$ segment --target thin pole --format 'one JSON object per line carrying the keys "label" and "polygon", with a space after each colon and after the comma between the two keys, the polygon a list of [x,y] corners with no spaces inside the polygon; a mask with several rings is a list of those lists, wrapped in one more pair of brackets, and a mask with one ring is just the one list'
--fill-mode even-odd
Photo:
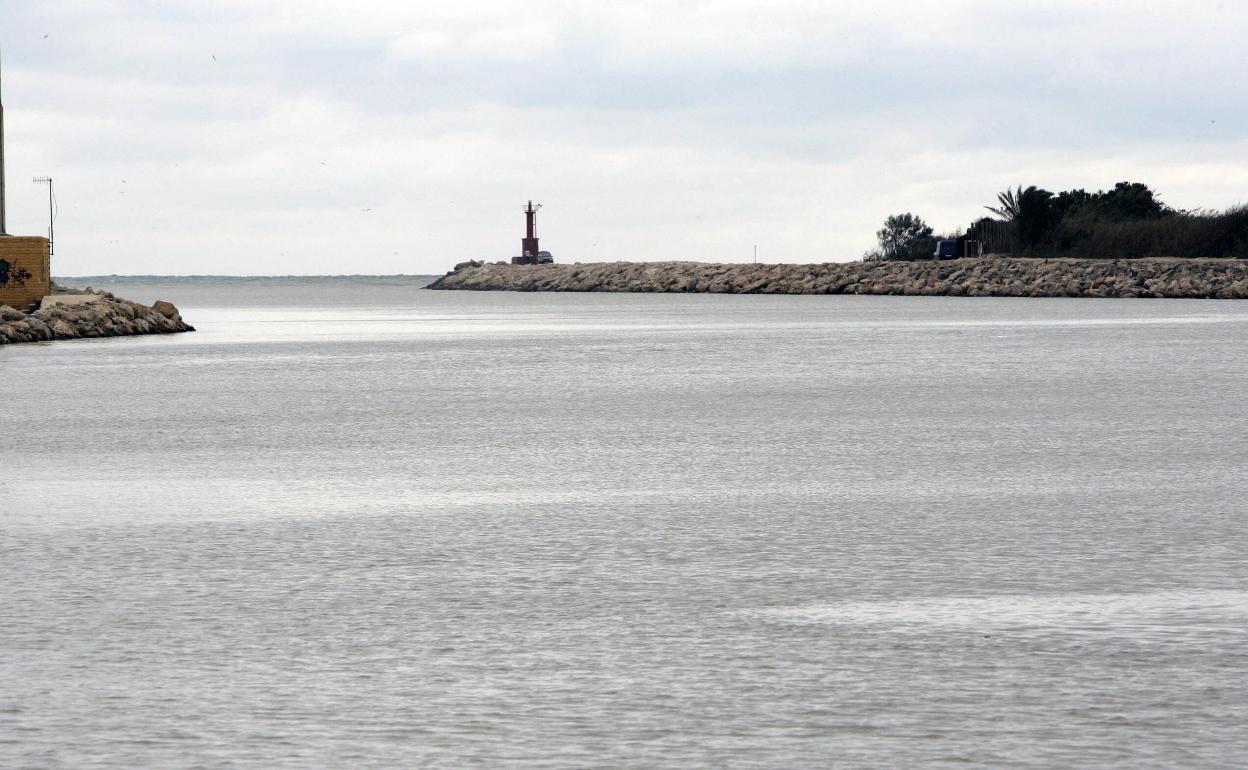
{"label": "thin pole", "polygon": [[54,225],[55,215],[53,185],[53,179],[50,177],[34,177],[33,182],[37,184],[47,184],[49,191],[49,225],[48,229],[49,251],[49,255],[53,254],[54,244]]}
{"label": "thin pole", "polygon": [[[0,236],[7,235],[6,218],[5,189],[4,150],[4,132],[2,90],[0,88]],[[2,70],[2,63],[0,63],[0,70]],[[0,75],[0,81],[2,81],[2,75]]]}
{"label": "thin pole", "polygon": [[49,198],[49,255],[54,254],[54,220],[53,197],[53,181],[49,176],[48,180]]}

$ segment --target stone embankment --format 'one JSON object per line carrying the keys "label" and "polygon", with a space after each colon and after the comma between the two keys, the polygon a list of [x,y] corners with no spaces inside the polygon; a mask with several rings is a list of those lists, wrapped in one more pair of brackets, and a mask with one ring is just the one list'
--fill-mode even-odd
{"label": "stone embankment", "polygon": [[522,265],[475,262],[463,263],[428,287],[439,289],[590,292],[696,292],[742,294],[835,294],[1033,297],[1146,297],[1248,299],[1248,260],[1143,259],[1131,260],[1093,260],[986,257],[945,261],[824,263],[820,264],[726,264],[679,262]]}
{"label": "stone embankment", "polygon": [[0,345],[14,343],[151,334],[161,334],[194,331],[193,327],[185,323],[176,307],[168,302],[158,301],[151,307],[103,294],[89,301],[59,304],[45,303],[50,305],[28,314],[6,306],[0,306]]}

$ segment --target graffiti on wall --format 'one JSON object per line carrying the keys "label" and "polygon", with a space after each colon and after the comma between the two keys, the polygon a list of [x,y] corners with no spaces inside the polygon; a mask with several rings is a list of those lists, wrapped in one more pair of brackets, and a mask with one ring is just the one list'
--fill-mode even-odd
{"label": "graffiti on wall", "polygon": [[19,287],[24,287],[27,280],[31,278],[32,274],[27,270],[16,263],[0,258],[0,288]]}

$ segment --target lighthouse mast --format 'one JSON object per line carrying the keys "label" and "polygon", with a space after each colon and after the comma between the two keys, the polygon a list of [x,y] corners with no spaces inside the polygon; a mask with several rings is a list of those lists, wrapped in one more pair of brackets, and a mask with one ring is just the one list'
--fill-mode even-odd
{"label": "lighthouse mast", "polygon": [[537,210],[541,208],[541,204],[534,205],[532,201],[530,200],[524,210],[526,215],[526,236],[522,241],[522,245],[521,256],[528,258],[536,258],[539,251],[539,243],[536,231],[536,216]]}

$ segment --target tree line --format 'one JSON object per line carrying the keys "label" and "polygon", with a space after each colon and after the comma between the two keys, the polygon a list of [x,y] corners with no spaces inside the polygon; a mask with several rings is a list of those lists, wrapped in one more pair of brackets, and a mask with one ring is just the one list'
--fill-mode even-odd
{"label": "tree line", "polygon": [[1168,207],[1147,184],[1120,181],[1112,189],[1094,192],[1078,189],[1054,193],[1034,186],[1001,192],[993,205],[984,207],[994,216],[977,219],[966,231],[938,236],[920,217],[910,213],[889,216],[877,234],[878,247],[864,255],[865,261],[933,259],[937,240],[957,240],[960,247],[968,241],[983,245],[984,251],[1024,256],[1102,258],[1177,257],[1248,258],[1248,206],[1241,205],[1222,211],[1184,210]]}

